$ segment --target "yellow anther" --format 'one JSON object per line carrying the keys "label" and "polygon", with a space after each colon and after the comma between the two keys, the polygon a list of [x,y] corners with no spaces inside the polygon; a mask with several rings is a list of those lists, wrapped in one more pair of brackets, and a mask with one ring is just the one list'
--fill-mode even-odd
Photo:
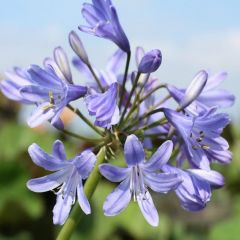
{"label": "yellow anther", "polygon": [[202,145],[201,147],[203,150],[207,150],[210,149],[210,146],[206,145]]}

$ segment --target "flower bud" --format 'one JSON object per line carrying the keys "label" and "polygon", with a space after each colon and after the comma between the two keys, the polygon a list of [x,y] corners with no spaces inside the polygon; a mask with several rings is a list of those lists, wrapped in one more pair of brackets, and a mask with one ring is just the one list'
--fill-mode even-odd
{"label": "flower bud", "polygon": [[162,55],[160,50],[156,49],[145,54],[140,63],[138,67],[138,71],[141,73],[150,73],[154,72],[158,69],[161,64],[162,60]]}
{"label": "flower bud", "polygon": [[181,110],[189,105],[199,96],[206,84],[207,83],[208,75],[206,71],[202,70],[203,71],[198,72],[192,81],[187,89],[186,88],[185,94],[180,104]]}
{"label": "flower bud", "polygon": [[69,41],[70,45],[73,50],[85,64],[89,64],[88,56],[85,50],[81,40],[77,34],[73,31],[71,31],[69,35]]}
{"label": "flower bud", "polygon": [[72,76],[71,72],[70,67],[67,56],[63,49],[60,47],[58,47],[54,49],[54,54],[53,52],[54,58],[54,59],[59,68],[69,83],[72,83]]}

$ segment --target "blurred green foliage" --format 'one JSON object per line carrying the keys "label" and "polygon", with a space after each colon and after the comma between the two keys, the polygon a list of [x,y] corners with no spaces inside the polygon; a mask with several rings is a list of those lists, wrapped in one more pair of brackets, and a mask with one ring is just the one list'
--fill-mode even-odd
{"label": "blurred green foliage", "polygon": [[[212,200],[208,205],[205,210],[199,213],[190,213],[181,209],[178,201],[174,193],[158,195],[153,195],[160,214],[160,226],[156,228],[149,226],[144,219],[136,203],[132,202],[128,208],[122,213],[115,217],[104,217],[102,210],[102,206],[105,198],[112,190],[116,186],[102,179],[91,201],[93,211],[92,215],[84,217],[76,230],[72,239],[77,240],[83,239],[104,240],[188,240],[236,240],[240,239],[240,136],[239,127],[229,126],[224,133],[230,144],[231,149],[233,152],[233,162],[227,166],[215,166],[218,170],[224,174],[226,183],[225,188],[213,192]],[[38,194],[30,192],[26,187],[27,180],[33,177],[38,177],[48,173],[33,164],[27,153],[27,149],[29,145],[35,142],[47,151],[51,151],[51,146],[55,139],[59,138],[63,140],[66,145],[67,151],[69,158],[82,149],[82,143],[67,138],[58,133],[41,129],[33,130],[22,124],[17,124],[17,120],[18,106],[4,100],[6,102],[0,102],[0,240],[49,240],[54,239],[60,228],[52,224],[52,209],[55,203],[55,197],[53,193],[48,193]]]}

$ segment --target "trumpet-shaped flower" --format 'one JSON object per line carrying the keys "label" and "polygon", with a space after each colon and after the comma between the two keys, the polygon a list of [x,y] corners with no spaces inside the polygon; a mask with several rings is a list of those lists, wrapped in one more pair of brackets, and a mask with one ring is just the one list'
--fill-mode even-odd
{"label": "trumpet-shaped flower", "polygon": [[134,134],[127,137],[124,147],[124,151],[126,162],[129,167],[123,168],[107,164],[100,165],[100,171],[102,175],[112,182],[121,182],[119,185],[106,199],[103,206],[104,214],[108,216],[115,216],[125,209],[133,196],[134,201],[137,201],[141,211],[146,220],[153,226],[158,226],[159,218],[151,196],[148,190],[148,187],[154,191],[162,193],[165,193],[173,189],[176,189],[181,180],[176,173],[161,173],[160,171],[163,165],[166,164],[170,157],[172,152],[173,145],[171,141],[166,141],[155,153],[148,161],[145,161],[143,145]]}
{"label": "trumpet-shaped flower", "polygon": [[82,180],[84,180],[88,177],[92,170],[96,161],[96,157],[91,151],[87,150],[83,152],[79,155],[70,160],[66,160],[66,156],[64,146],[61,141],[57,140],[53,145],[53,151],[51,155],[50,155],[45,152],[36,144],[32,144],[28,150],[33,162],[37,165],[49,171],[56,171],[49,175],[43,177],[32,179],[27,182],[27,186],[31,191],[38,192],[44,192],[52,190],[56,193],[57,197],[56,203],[53,210],[53,220],[54,224],[58,224],[62,225],[66,220],[68,216],[72,206],[75,202],[77,194],[78,203],[85,214],[91,214],[91,208],[83,189],[83,185]]}
{"label": "trumpet-shaped flower", "polygon": [[102,93],[94,93],[86,97],[86,103],[90,114],[96,116],[95,126],[99,126],[105,128],[109,128],[113,125],[117,124],[119,121],[119,109],[117,105],[117,101],[118,85],[117,83],[113,83],[106,92]]}
{"label": "trumpet-shaped flower", "polygon": [[81,26],[78,28],[82,31],[99,37],[108,39],[114,42],[120,48],[125,52],[130,52],[130,45],[128,40],[120,24],[116,10],[111,1],[112,0],[92,0],[92,4],[84,3],[82,11],[82,15],[86,20],[89,26]]}
{"label": "trumpet-shaped flower", "polygon": [[164,113],[166,117],[169,121],[176,129],[178,133],[182,138],[184,142],[184,148],[186,156],[191,164],[195,167],[207,170],[209,170],[209,166],[210,162],[214,161],[218,161],[220,163],[229,163],[231,159],[231,154],[228,150],[229,146],[226,140],[220,136],[224,127],[230,122],[229,118],[227,114],[221,113],[215,114],[215,109],[211,109],[204,114],[196,117],[185,115],[170,109],[164,109]]}
{"label": "trumpet-shaped flower", "polygon": [[36,65],[32,65],[28,71],[28,73],[30,76],[31,80],[30,84],[26,84],[19,89],[20,94],[24,100],[28,100],[27,101],[37,105],[36,109],[28,120],[29,127],[35,127],[41,124],[46,120],[50,120],[52,124],[56,125],[61,126],[60,114],[61,114],[65,106],[70,102],[84,96],[87,92],[87,88],[79,85],[70,84],[64,81],[54,74],[42,69]]}
{"label": "trumpet-shaped flower", "polygon": [[223,176],[219,173],[215,171],[211,170],[193,169],[182,170],[167,164],[162,167],[165,172],[178,174],[182,177],[182,182],[175,191],[177,195],[180,200],[182,208],[189,211],[198,211],[203,209],[210,200],[211,196],[211,192],[213,188],[218,188],[224,186],[224,180]]}

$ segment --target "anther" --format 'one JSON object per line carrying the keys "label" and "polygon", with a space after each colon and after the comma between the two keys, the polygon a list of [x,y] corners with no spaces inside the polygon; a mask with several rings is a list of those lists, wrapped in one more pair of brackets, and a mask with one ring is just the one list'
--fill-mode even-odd
{"label": "anther", "polygon": [[192,145],[193,150],[197,150],[198,148],[198,147],[193,145],[193,147]]}
{"label": "anther", "polygon": [[210,147],[207,145],[203,145],[200,147],[204,150],[208,150]]}

